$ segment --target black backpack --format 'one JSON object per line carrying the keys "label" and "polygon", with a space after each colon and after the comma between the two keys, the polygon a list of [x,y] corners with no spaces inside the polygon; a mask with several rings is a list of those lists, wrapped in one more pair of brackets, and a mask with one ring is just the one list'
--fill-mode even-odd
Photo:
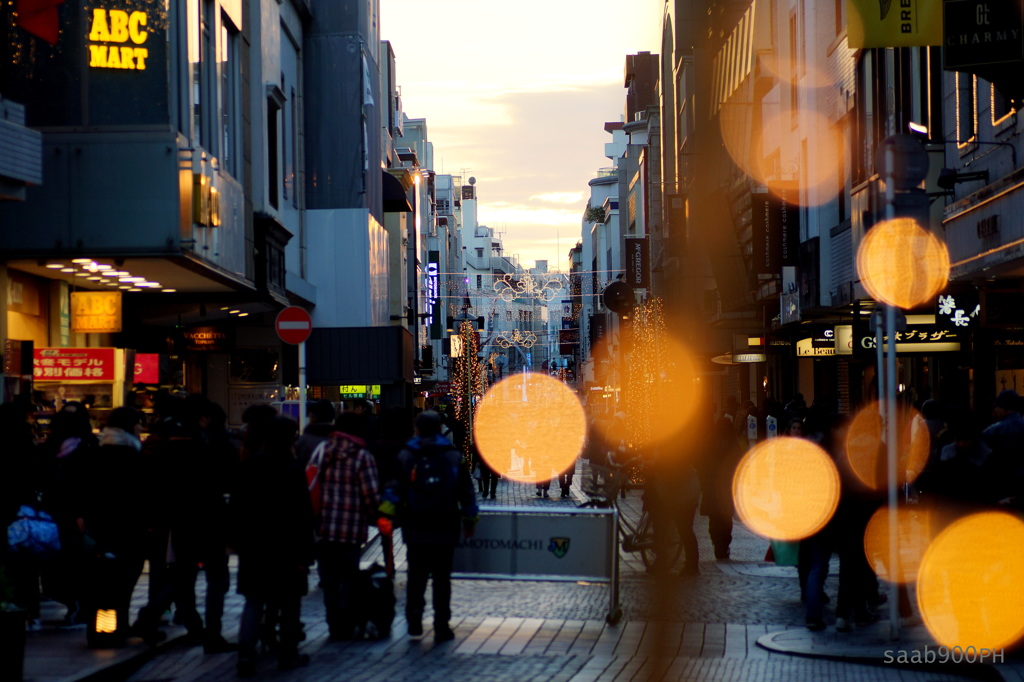
{"label": "black backpack", "polygon": [[453,467],[446,455],[448,451],[429,450],[414,454],[411,470],[409,475],[407,508],[409,513],[414,516],[421,514],[435,514],[457,509],[455,497],[457,466]]}

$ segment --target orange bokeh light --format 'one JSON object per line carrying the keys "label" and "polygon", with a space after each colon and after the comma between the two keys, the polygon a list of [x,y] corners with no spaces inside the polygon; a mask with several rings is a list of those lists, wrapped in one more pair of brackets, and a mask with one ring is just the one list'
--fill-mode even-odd
{"label": "orange bokeh light", "polygon": [[926,626],[939,645],[999,649],[1012,646],[1024,638],[1024,588],[1024,521],[1007,513],[994,511],[973,514],[954,522],[933,541],[923,557],[917,583],[918,604]]}
{"label": "orange bokeh light", "polygon": [[474,428],[475,441],[481,455],[491,468],[502,475],[517,481],[530,482],[547,481],[574,463],[583,446],[586,435],[586,420],[583,409],[572,390],[562,382],[543,374],[525,373],[511,376],[492,386],[484,396],[475,415]]}
{"label": "orange bokeh light", "polygon": [[894,565],[890,560],[889,538],[890,534],[889,522],[891,517],[889,507],[881,507],[873,514],[866,527],[864,538],[864,547],[867,560],[877,576],[881,579],[902,584],[916,580],[923,556],[931,541],[936,536],[939,521],[934,513],[928,506],[919,507],[898,507],[895,512],[897,531],[897,560]]}
{"label": "orange bokeh light", "polygon": [[[721,109],[719,121],[723,143],[735,163],[756,182],[767,186],[770,191],[794,204],[821,205],[833,200],[839,190],[839,184],[842,143],[838,130],[826,115],[812,109],[799,110],[795,113],[764,110],[761,121],[755,121],[749,104],[726,104]],[[768,162],[780,150],[798,146],[789,136],[795,119],[800,121],[801,138],[807,141],[805,158]]]}
{"label": "orange bokeh light", "polygon": [[[886,435],[883,431],[883,422],[877,401],[871,401],[859,410],[850,423],[846,436],[846,455],[851,469],[860,481],[876,491],[884,488],[888,485]],[[897,481],[900,485],[915,480],[927,463],[930,449],[930,436],[923,417],[911,407],[897,406]]]}
{"label": "orange bokeh light", "polygon": [[840,492],[839,474],[832,460],[824,450],[809,440],[784,436],[767,440],[754,447],[743,457],[734,476],[733,489],[737,512],[747,526],[760,535],[778,540],[798,540],[814,534],[826,525],[837,508]]}
{"label": "orange bokeh light", "polygon": [[795,87],[800,86],[807,88],[821,88],[830,86],[835,84],[833,79],[817,65],[809,62],[797,64],[796,73],[791,67],[790,55],[784,55],[778,52],[767,52],[758,55],[758,64],[765,71],[780,81],[787,81]]}
{"label": "orange bokeh light", "polygon": [[909,218],[897,218],[874,225],[860,243],[857,255],[857,268],[864,287],[874,300],[905,309],[909,309],[927,302],[946,286],[949,275],[950,263],[947,246],[933,234]]}
{"label": "orange bokeh light", "polygon": [[624,438],[631,447],[651,448],[680,437],[691,422],[702,402],[702,394],[697,370],[691,355],[683,345],[664,329],[656,327],[645,331],[644,335],[633,339],[628,357],[629,365],[624,387],[619,393],[621,399],[615,409],[621,419],[599,419],[593,424],[608,443],[617,444]]}

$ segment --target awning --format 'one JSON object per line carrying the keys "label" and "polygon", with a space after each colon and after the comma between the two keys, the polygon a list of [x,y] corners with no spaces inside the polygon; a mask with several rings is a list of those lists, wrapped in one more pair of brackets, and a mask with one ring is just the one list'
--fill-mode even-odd
{"label": "awning", "polygon": [[401,181],[386,170],[382,169],[383,195],[383,209],[385,213],[391,213],[412,212],[413,209],[409,202],[404,188]]}

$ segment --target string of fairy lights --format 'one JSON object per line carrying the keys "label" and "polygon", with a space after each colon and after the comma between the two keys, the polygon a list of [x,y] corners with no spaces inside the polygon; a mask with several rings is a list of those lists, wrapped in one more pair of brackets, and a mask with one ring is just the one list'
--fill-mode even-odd
{"label": "string of fairy lights", "polygon": [[476,408],[474,397],[484,395],[487,388],[486,372],[478,356],[479,351],[476,331],[471,321],[462,321],[459,327],[461,350],[459,356],[455,358],[452,380],[455,417],[463,424],[464,441],[462,449],[468,461],[471,456],[473,414]]}
{"label": "string of fairy lights", "polygon": [[[667,334],[662,299],[655,297],[636,307],[633,313],[632,336],[632,347],[628,357],[629,369],[625,377],[624,400],[628,414],[626,422],[628,438],[637,450],[644,451],[652,444],[652,415],[657,414],[654,404],[660,393],[657,389],[661,371],[666,361],[664,340]],[[642,473],[638,470],[629,472],[634,482]]]}

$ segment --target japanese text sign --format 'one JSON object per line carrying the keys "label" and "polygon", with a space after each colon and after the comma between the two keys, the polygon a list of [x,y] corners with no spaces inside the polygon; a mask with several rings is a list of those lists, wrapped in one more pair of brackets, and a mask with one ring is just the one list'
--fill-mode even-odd
{"label": "japanese text sign", "polygon": [[34,350],[33,363],[33,378],[38,381],[58,381],[79,380],[101,382],[114,381],[116,377],[115,348],[40,348]]}

